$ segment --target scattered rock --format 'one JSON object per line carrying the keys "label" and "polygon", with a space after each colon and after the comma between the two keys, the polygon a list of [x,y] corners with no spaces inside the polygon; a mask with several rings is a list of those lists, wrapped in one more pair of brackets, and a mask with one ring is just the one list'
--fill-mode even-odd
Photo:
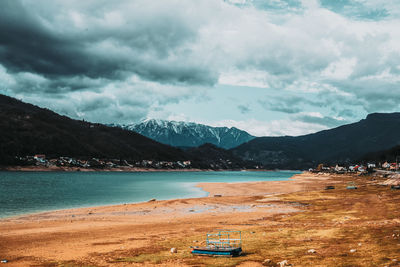
{"label": "scattered rock", "polygon": [[350,249],[350,253],[354,253],[358,251],[355,249]]}
{"label": "scattered rock", "polygon": [[177,248],[174,248],[174,247],[170,249],[170,252],[173,253],[177,253]]}
{"label": "scattered rock", "polygon": [[293,265],[289,264],[287,260],[282,260],[284,261],[278,262],[278,266],[283,267],[287,266],[291,266]]}
{"label": "scattered rock", "polygon": [[193,243],[197,243],[198,241],[199,240],[194,240]]}
{"label": "scattered rock", "polygon": [[1,263],[7,263],[9,261],[7,259],[3,259],[2,258]]}
{"label": "scattered rock", "polygon": [[154,198],[151,199],[147,202],[153,202],[157,200]]}
{"label": "scattered rock", "polygon": [[358,246],[362,246],[362,243],[358,243]]}
{"label": "scattered rock", "polygon": [[273,264],[272,260],[270,259],[265,259],[262,264],[265,266],[272,266]]}
{"label": "scattered rock", "polygon": [[252,204],[251,207],[252,208],[256,207],[256,205],[254,204]]}
{"label": "scattered rock", "polygon": [[223,196],[219,194],[215,194],[214,197],[221,197]]}
{"label": "scattered rock", "polygon": [[195,212],[195,210],[191,209],[190,208],[189,212]]}
{"label": "scattered rock", "polygon": [[392,259],[392,262],[397,262],[399,260],[395,259]]}
{"label": "scattered rock", "polygon": [[310,249],[306,252],[311,253],[316,253],[316,250],[314,249]]}
{"label": "scattered rock", "polygon": [[253,231],[249,232],[252,234],[255,234],[255,232]]}

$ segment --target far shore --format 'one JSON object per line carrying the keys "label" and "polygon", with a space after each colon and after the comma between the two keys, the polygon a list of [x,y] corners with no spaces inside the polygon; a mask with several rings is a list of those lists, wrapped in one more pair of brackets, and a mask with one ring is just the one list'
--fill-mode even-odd
{"label": "far shore", "polygon": [[[52,166],[48,167],[44,166],[6,166],[4,167],[0,167],[0,171],[11,171],[42,172],[200,172],[223,171],[273,171],[275,170],[259,169],[205,169],[193,168],[171,169],[134,167],[123,166],[125,167],[107,168],[90,168],[70,167]],[[279,169],[275,171],[280,171]]]}

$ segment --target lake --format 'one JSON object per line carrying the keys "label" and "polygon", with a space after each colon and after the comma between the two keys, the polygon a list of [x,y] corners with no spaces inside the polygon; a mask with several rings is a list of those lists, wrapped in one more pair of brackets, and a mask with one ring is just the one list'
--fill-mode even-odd
{"label": "lake", "polygon": [[194,186],[203,182],[238,182],[261,181],[273,181],[286,180],[300,172],[292,171],[267,172],[261,171],[247,171],[243,172],[223,171],[219,172],[0,172],[0,218],[30,213],[62,209],[130,203],[146,201],[152,198],[163,200],[179,198],[206,197],[208,193]]}

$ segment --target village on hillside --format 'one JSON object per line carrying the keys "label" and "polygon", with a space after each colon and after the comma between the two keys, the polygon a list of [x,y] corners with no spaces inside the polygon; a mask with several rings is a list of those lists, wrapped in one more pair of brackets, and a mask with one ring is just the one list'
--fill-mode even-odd
{"label": "village on hillside", "polygon": [[323,164],[319,164],[315,169],[311,168],[308,170],[311,172],[325,172],[341,174],[348,173],[353,173],[366,174],[371,173],[377,170],[384,171],[388,171],[397,172],[399,168],[399,163],[397,162],[392,162],[392,163],[385,161],[384,163],[380,163],[376,164],[377,163],[356,164],[344,166],[341,166],[337,164],[334,166],[326,166]]}
{"label": "village on hillside", "polygon": [[[70,167],[86,169],[99,169],[97,170],[120,168],[141,168],[174,170],[175,169],[185,169],[196,168],[196,167],[191,160],[173,161],[143,160],[108,159],[100,159],[96,158],[84,159],[79,159],[71,157],[63,156],[56,158],[46,158],[46,155],[41,154],[31,156],[17,157],[16,158],[21,166],[35,166],[47,168],[56,167]],[[309,168],[308,171],[316,173],[323,172],[340,174],[351,173],[366,174],[371,173],[377,170],[395,172],[399,170],[399,163],[386,161],[382,163],[365,163],[342,165],[338,164],[332,165],[319,164],[316,168]],[[221,160],[208,165],[207,168],[214,169],[228,169],[231,164],[230,160]],[[254,169],[265,169],[260,165],[255,165]]]}
{"label": "village on hillside", "polygon": [[136,161],[119,159],[101,159],[95,158],[85,159],[77,159],[72,157],[60,156],[62,157],[47,159],[45,154],[39,154],[32,156],[18,157],[18,160],[22,166],[38,166],[50,168],[51,167],[73,167],[85,169],[109,169],[125,167],[130,168],[143,168],[166,169],[180,169],[191,168],[192,164],[190,160],[182,161],[167,161],[145,160]]}
{"label": "village on hillside", "polygon": [[[138,160],[118,159],[90,158],[84,158],[86,159],[63,156],[55,158],[49,158],[42,154],[35,154],[37,155],[29,156],[15,157],[15,166],[23,167],[34,167],[35,169],[64,170],[96,170],[100,171],[105,170],[109,170],[134,171],[138,169],[161,170],[174,170],[197,169],[217,170],[238,169],[263,169],[260,165],[255,164],[245,165],[238,164],[230,159],[219,158],[214,160],[205,161],[199,160],[194,161],[189,159],[185,160],[170,161],[149,159]],[[13,169],[11,166],[9,169]]]}

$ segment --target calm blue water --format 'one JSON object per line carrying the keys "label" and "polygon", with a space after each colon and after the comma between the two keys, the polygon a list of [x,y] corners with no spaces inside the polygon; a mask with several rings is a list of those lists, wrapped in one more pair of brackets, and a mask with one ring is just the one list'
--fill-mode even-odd
{"label": "calm blue water", "polygon": [[141,173],[123,172],[0,172],[0,218],[36,212],[60,209],[139,202],[155,198],[161,200],[179,198],[190,198],[207,196],[206,192],[194,186],[199,182],[233,182],[286,180],[299,172],[291,171],[282,171],[278,172],[145,172]]}

